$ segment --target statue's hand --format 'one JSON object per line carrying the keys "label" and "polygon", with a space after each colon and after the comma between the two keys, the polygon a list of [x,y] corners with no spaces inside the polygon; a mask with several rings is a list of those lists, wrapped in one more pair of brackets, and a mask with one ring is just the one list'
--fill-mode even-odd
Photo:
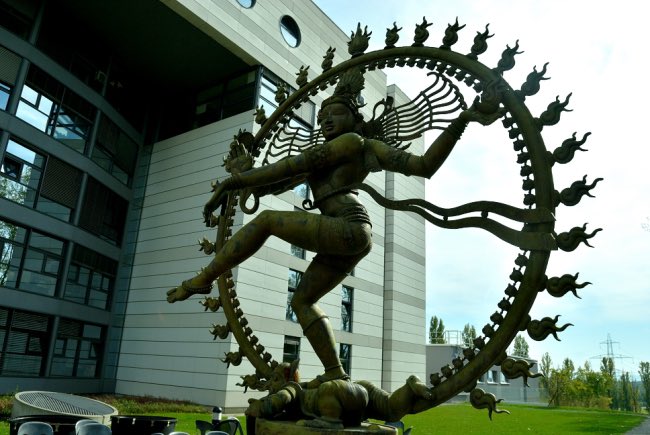
{"label": "statue's hand", "polygon": [[228,185],[227,180],[220,183],[216,182],[213,189],[213,194],[209,201],[205,205],[203,210],[203,214],[204,222],[207,226],[211,226],[212,221],[211,218],[213,212],[221,205],[226,201],[228,189],[227,186]]}
{"label": "statue's hand", "polygon": [[235,139],[230,146],[230,151],[224,165],[227,172],[234,174],[238,174],[251,169],[253,165],[253,159],[244,146],[239,140]]}
{"label": "statue's hand", "polygon": [[251,155],[247,154],[237,155],[228,159],[225,164],[226,171],[233,174],[238,174],[247,171],[251,169],[253,165],[253,160]]}
{"label": "statue's hand", "polygon": [[489,111],[487,106],[480,102],[478,96],[472,105],[472,106],[462,112],[459,117],[466,122],[477,122],[485,126],[489,125],[504,115],[505,111],[506,110],[497,108],[496,111],[490,107]]}

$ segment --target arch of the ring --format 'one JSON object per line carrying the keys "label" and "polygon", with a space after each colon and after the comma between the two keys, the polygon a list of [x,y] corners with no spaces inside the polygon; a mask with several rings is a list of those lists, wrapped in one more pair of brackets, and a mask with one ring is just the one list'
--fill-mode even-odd
{"label": "arch of the ring", "polygon": [[[503,78],[502,72],[511,68],[491,69],[476,60],[448,49],[410,46],[398,47],[370,52],[351,58],[324,72],[289,96],[262,125],[255,136],[254,149],[261,149],[281,124],[288,122],[291,113],[313,95],[336,83],[342,73],[352,68],[359,68],[363,71],[391,67],[413,67],[435,71],[444,71],[471,86],[480,94],[487,83],[501,84],[501,103],[510,119],[507,127],[513,140],[521,144],[517,150],[527,152],[529,159],[521,164],[530,168],[523,177],[535,183],[528,191],[529,196],[534,190],[534,203],[529,207],[547,210],[554,214],[555,208],[553,197],[554,189],[551,167],[539,127],[523,101]],[[477,379],[492,366],[505,361],[507,348],[519,331],[525,330],[531,320],[528,314],[538,293],[544,286],[545,272],[550,253],[548,249],[522,251],[517,260],[503,299],[483,330],[484,335],[475,339],[473,348],[465,349],[463,358],[456,358],[449,366],[441,368],[442,374],[434,373],[430,376],[434,397],[427,408],[440,404],[462,391],[469,391],[475,387]],[[219,300],[211,303],[222,307],[229,323],[221,338],[232,332],[240,346],[239,352],[229,352],[223,362],[238,365],[245,355],[255,368],[257,379],[269,379],[277,363],[253,334],[240,306],[231,273],[227,273],[218,278]],[[230,196],[219,220],[216,250],[228,237],[239,195],[235,191]],[[553,235],[554,221],[523,225],[524,229]]]}

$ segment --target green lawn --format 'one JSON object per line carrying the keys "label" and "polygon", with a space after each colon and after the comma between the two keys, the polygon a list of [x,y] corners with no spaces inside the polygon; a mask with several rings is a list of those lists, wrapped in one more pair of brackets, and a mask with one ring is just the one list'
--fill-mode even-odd
{"label": "green lawn", "polygon": [[439,406],[421,414],[408,416],[403,419],[406,427],[413,426],[413,435],[482,434],[622,434],[641,423],[646,416],[637,414],[585,409],[566,409],[500,404],[499,408],[509,410],[511,414],[493,414],[490,422],[487,410],[475,410],[468,404]]}
{"label": "green lawn", "polygon": [[[503,405],[502,408],[510,410],[511,414],[494,414],[491,422],[486,410],[476,410],[466,403],[459,405],[443,405],[421,414],[404,417],[405,427],[413,427],[412,435],[482,434],[623,434],[640,423],[646,417],[638,414],[582,409],[559,409],[518,405]],[[206,420],[210,419],[210,413],[179,413],[175,412],[163,413],[158,412],[154,415],[163,415],[177,418],[176,430],[196,434],[194,422],[198,419]],[[4,420],[0,425],[0,435],[9,435],[9,424]]]}

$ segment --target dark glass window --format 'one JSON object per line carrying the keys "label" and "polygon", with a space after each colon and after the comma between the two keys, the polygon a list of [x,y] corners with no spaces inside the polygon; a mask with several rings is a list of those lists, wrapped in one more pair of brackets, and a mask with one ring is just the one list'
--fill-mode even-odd
{"label": "dark glass window", "polygon": [[32,65],[29,70],[26,83],[23,89],[17,111],[17,116],[25,121],[71,148],[81,153],[85,152],[85,146],[91,130],[96,110],[92,105],[62,85],[49,75],[37,67]]}
{"label": "dark glass window", "polygon": [[[260,81],[259,96],[257,103],[257,107],[264,107],[267,117],[279,106],[275,99],[275,95],[280,84],[284,85],[287,91],[287,95],[291,95],[295,90],[269,71],[265,70]],[[289,126],[295,129],[298,129],[300,134],[308,136],[311,134],[314,123],[316,108],[315,103],[308,101],[303,104],[295,111],[294,116],[291,120]]]}
{"label": "dark glass window", "polygon": [[29,241],[21,269],[18,285],[19,288],[25,290],[49,296],[54,296],[59,279],[59,274],[63,258],[65,244],[62,240],[55,239],[33,230],[30,230]]}
{"label": "dark glass window", "polygon": [[0,0],[0,25],[9,31],[26,40],[30,33],[40,2],[37,0]]}
{"label": "dark glass window", "polygon": [[353,288],[343,284],[342,289],[341,319],[342,330],[350,332],[352,331],[352,317],[353,309],[352,311],[353,297]]}
{"label": "dark glass window", "polygon": [[0,219],[0,286],[15,288],[17,287],[19,273],[25,248],[27,233],[27,229]]}
{"label": "dark glass window", "polygon": [[289,268],[288,283],[288,294],[287,301],[286,314],[285,319],[294,322],[298,322],[297,317],[291,306],[293,295],[299,284],[302,277],[303,273]]}
{"label": "dark glass window", "polygon": [[257,70],[244,73],[202,91],[196,95],[196,99],[194,119],[194,128],[209,124],[228,117],[253,109],[255,105],[256,83],[258,71]]}
{"label": "dark glass window", "polygon": [[0,110],[6,110],[7,105],[11,91],[12,88],[8,85],[0,81]]}
{"label": "dark glass window", "polygon": [[288,15],[284,15],[280,21],[280,30],[283,37],[286,43],[291,47],[296,47],[300,44],[301,40],[301,33],[298,25],[294,19]]}
{"label": "dark glass window", "polygon": [[306,255],[305,249],[299,247],[295,245],[290,245],[291,255],[301,259],[305,259],[305,255]]}
{"label": "dark glass window", "polygon": [[58,159],[46,156],[10,139],[0,170],[0,196],[18,203],[38,210],[51,216],[64,221],[70,221],[79,195],[82,173],[78,170]]}
{"label": "dark glass window", "polygon": [[49,345],[50,318],[48,316],[0,307],[0,376],[43,376],[45,361]]}
{"label": "dark glass window", "polygon": [[93,161],[110,173],[125,185],[129,185],[132,178],[136,163],[138,148],[137,144],[132,140],[114,123],[104,116],[102,116],[99,123],[96,143],[91,157]]}
{"label": "dark glass window", "polygon": [[89,176],[81,212],[79,226],[116,245],[120,245],[122,238],[128,205],[127,201],[94,179]]}
{"label": "dark glass window", "polygon": [[291,363],[300,357],[300,338],[291,336],[285,336],[284,340],[283,357],[283,362]]}
{"label": "dark glass window", "polygon": [[351,373],[351,345],[342,343],[340,345],[339,358],[343,369],[349,376]]}
{"label": "dark glass window", "polygon": [[0,246],[2,253],[0,260],[0,284],[6,287],[16,288],[50,296],[54,296],[58,282],[58,277],[63,259],[65,243],[62,241],[8,222],[0,220]]}
{"label": "dark glass window", "polygon": [[50,375],[58,377],[94,378],[99,377],[101,357],[103,352],[102,339],[104,331],[102,327],[69,319],[61,319],[57,333]]}
{"label": "dark glass window", "polygon": [[79,245],[75,245],[72,256],[72,260],[69,269],[66,286],[63,298],[72,301],[102,309],[108,309],[110,305],[111,295],[113,290],[117,266],[116,262],[94,251]]}

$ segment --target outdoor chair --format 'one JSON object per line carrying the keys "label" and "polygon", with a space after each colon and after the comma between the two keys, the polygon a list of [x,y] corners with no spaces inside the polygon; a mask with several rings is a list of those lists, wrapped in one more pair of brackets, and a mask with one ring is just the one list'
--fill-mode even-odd
{"label": "outdoor chair", "polygon": [[172,432],[168,435],[190,435],[186,432],[174,431],[175,432]]}
{"label": "outdoor chair", "polygon": [[197,420],[195,421],[196,429],[198,429],[199,430],[201,435],[205,435],[208,432],[213,430],[213,426],[211,422],[206,421],[202,420]]}
{"label": "outdoor chair", "polygon": [[243,430],[241,424],[237,418],[233,417],[228,418],[220,421],[216,424],[213,425],[213,431],[222,431],[229,435],[235,435],[239,432],[239,435],[244,435]]}
{"label": "outdoor chair", "polygon": [[230,435],[226,432],[220,431],[210,431],[205,434],[206,435]]}
{"label": "outdoor chair", "polygon": [[79,429],[84,426],[86,425],[93,424],[101,424],[95,420],[89,419],[83,419],[78,421],[75,424],[75,434],[79,434]]}
{"label": "outdoor chair", "polygon": [[112,432],[110,428],[96,421],[95,424],[85,424],[76,429],[76,435],[111,435]]}
{"label": "outdoor chair", "polygon": [[47,423],[43,422],[29,421],[31,422],[26,422],[20,425],[18,429],[17,435],[53,435],[53,429],[51,425]]}

